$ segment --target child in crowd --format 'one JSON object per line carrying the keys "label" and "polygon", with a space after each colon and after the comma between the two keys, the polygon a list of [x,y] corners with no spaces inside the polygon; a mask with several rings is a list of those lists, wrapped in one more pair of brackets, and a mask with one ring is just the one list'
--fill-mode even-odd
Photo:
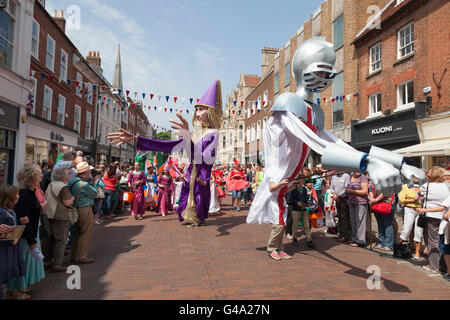
{"label": "child in crowd", "polygon": [[[174,190],[173,203],[173,207],[175,211],[178,207],[180,198],[182,186],[183,184],[183,180],[182,176],[179,176],[175,179],[174,184]],[[212,181],[211,183],[213,183]]]}
{"label": "child in crowd", "polygon": [[324,202],[325,220],[326,220],[328,229],[327,228],[327,233],[331,234],[335,234],[337,233],[335,220],[334,221],[336,214],[336,210],[335,206],[334,199],[330,190],[330,183],[328,180],[324,180],[325,184],[325,190],[323,202]]}
{"label": "child in crowd", "polygon": [[[25,276],[26,272],[26,268],[21,248],[18,244],[19,238],[12,241],[0,240],[0,300],[3,300],[3,284],[9,280],[21,276]],[[13,228],[19,224],[28,224],[28,217],[17,219],[13,209],[18,201],[19,197],[19,190],[17,187],[9,185],[0,186],[0,235],[5,235],[13,230]],[[31,298],[27,294],[21,293],[16,290],[7,294],[17,300],[23,300]]]}

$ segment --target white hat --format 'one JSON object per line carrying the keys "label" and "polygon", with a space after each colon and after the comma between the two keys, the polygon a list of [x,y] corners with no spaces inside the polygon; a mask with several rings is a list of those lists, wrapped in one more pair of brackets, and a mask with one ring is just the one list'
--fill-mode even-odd
{"label": "white hat", "polygon": [[76,172],[78,175],[94,169],[94,167],[90,166],[89,165],[87,162],[80,162],[76,167]]}

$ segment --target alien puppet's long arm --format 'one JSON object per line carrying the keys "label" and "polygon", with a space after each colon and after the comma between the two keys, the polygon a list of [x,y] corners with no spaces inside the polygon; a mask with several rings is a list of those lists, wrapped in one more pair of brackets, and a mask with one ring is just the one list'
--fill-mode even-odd
{"label": "alien puppet's long arm", "polygon": [[364,173],[367,170],[378,192],[388,195],[400,192],[402,188],[402,183],[401,174],[408,179],[412,179],[413,175],[423,182],[425,178],[424,171],[405,164],[403,157],[395,153],[374,146],[368,154],[359,151],[353,148],[327,131],[323,130],[316,134],[306,125],[291,112],[281,112],[281,121],[286,129],[292,134],[305,143],[313,150],[317,153],[322,155],[322,164],[323,168],[328,170],[351,171],[359,170]]}

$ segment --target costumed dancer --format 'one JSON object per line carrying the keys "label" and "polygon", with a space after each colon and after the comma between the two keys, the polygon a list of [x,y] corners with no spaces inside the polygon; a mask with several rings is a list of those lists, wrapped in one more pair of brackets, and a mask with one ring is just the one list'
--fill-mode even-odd
{"label": "costumed dancer", "polygon": [[324,37],[314,37],[302,43],[297,50],[292,63],[294,76],[297,86],[297,93],[284,93],[278,97],[272,109],[273,113],[268,120],[264,133],[264,147],[266,158],[266,164],[263,181],[259,187],[247,218],[247,223],[272,223],[272,230],[267,248],[270,257],[276,260],[292,258],[283,251],[283,230],[286,222],[287,210],[285,196],[289,189],[293,190],[293,180],[301,170],[311,149],[322,156],[322,164],[324,169],[334,169],[344,171],[368,171],[375,184],[376,189],[388,195],[398,192],[402,189],[402,175],[411,180],[414,175],[423,181],[425,177],[423,170],[405,164],[403,157],[392,152],[373,146],[369,154],[357,151],[324,129],[324,114],[320,106],[314,104],[313,94],[321,92],[330,86],[336,74],[334,67],[336,55],[332,44],[326,41]]}
{"label": "costumed dancer", "polygon": [[181,190],[183,185],[183,182],[184,174],[182,174],[176,178],[174,182],[174,189],[173,204],[173,208],[176,210],[179,206],[179,202],[181,194]]}
{"label": "costumed dancer", "polygon": [[211,191],[211,198],[210,202],[209,211],[210,214],[220,212],[219,194],[218,189],[221,189],[215,184],[216,178],[213,170],[211,177],[210,189]]}
{"label": "costumed dancer", "polygon": [[168,163],[166,163],[161,174],[158,178],[158,185],[159,189],[158,194],[158,205],[159,213],[163,216],[174,210],[173,209],[172,203],[173,181],[172,177],[169,172],[170,168]]}
{"label": "costumed dancer", "polygon": [[225,186],[224,174],[222,169],[219,165],[219,167],[215,166],[217,168],[213,170],[213,172],[215,179],[216,187],[218,194],[218,199],[219,205],[221,205],[224,198],[226,197]]}
{"label": "costumed dancer", "polygon": [[135,194],[131,207],[131,212],[132,216],[134,216],[136,220],[143,220],[143,216],[145,213],[145,203],[144,186],[146,182],[145,174],[141,170],[141,166],[140,162],[135,162],[134,170],[130,172],[128,180],[128,185],[131,191]]}
{"label": "costumed dancer", "polygon": [[232,210],[234,210],[234,205],[237,201],[237,211],[241,211],[240,205],[242,197],[243,190],[250,184],[246,179],[244,171],[239,161],[235,159],[234,168],[230,173],[227,180],[227,184],[228,190],[232,191]]}
{"label": "costumed dancer", "polygon": [[209,206],[210,202],[210,180],[212,167],[216,159],[219,131],[221,125],[222,105],[221,88],[220,81],[217,79],[195,106],[196,109],[194,114],[193,121],[194,129],[191,135],[189,131],[189,123],[178,113],[177,115],[181,122],[170,121],[175,125],[171,127],[177,131],[176,135],[183,137],[179,140],[175,141],[160,141],[136,136],[122,129],[118,132],[108,134],[108,139],[113,139],[112,144],[116,143],[119,146],[124,143],[128,143],[134,139],[138,139],[137,146],[137,150],[168,152],[185,150],[190,163],[187,170],[181,193],[179,206],[177,210],[180,222],[186,221],[188,226],[196,226],[203,225],[208,217]]}
{"label": "costumed dancer", "polygon": [[146,177],[147,181],[147,189],[148,195],[146,199],[146,206],[153,210],[155,205],[154,201],[155,197],[157,194],[157,187],[158,183],[157,178],[158,178],[155,172],[155,170],[153,166],[149,166],[147,169]]}

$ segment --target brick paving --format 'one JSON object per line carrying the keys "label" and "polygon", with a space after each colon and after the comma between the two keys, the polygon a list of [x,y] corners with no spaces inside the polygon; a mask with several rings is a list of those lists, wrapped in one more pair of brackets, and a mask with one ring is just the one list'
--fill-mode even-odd
{"label": "brick paving", "polygon": [[[431,275],[420,267],[426,263],[396,259],[384,253],[354,247],[336,242],[333,236],[325,234],[321,229],[313,230],[313,237],[318,249],[307,249],[304,238],[296,248],[289,240],[284,239],[286,252],[293,256],[292,260],[275,261],[270,259],[265,250],[271,225],[247,225],[245,221],[248,211],[235,212],[230,210],[231,199],[227,198],[224,203],[222,212],[209,218],[206,226],[198,228],[187,228],[179,224],[176,214],[162,217],[154,213],[147,214],[143,221],[137,221],[128,215],[120,216],[99,226],[95,226],[91,256],[97,260],[94,264],[81,266],[81,290],[68,290],[66,284],[68,274],[63,273],[55,274],[49,273],[46,278],[32,288],[32,300],[70,300],[74,299],[93,300],[141,300],[145,299],[172,300],[226,300],[231,299],[254,300],[308,300],[312,299],[327,300],[346,299],[367,300],[418,299],[423,300],[450,299],[450,282],[443,280],[440,275]],[[382,284],[380,290],[368,290],[366,282],[369,275],[365,272],[371,264],[381,267]]]}

